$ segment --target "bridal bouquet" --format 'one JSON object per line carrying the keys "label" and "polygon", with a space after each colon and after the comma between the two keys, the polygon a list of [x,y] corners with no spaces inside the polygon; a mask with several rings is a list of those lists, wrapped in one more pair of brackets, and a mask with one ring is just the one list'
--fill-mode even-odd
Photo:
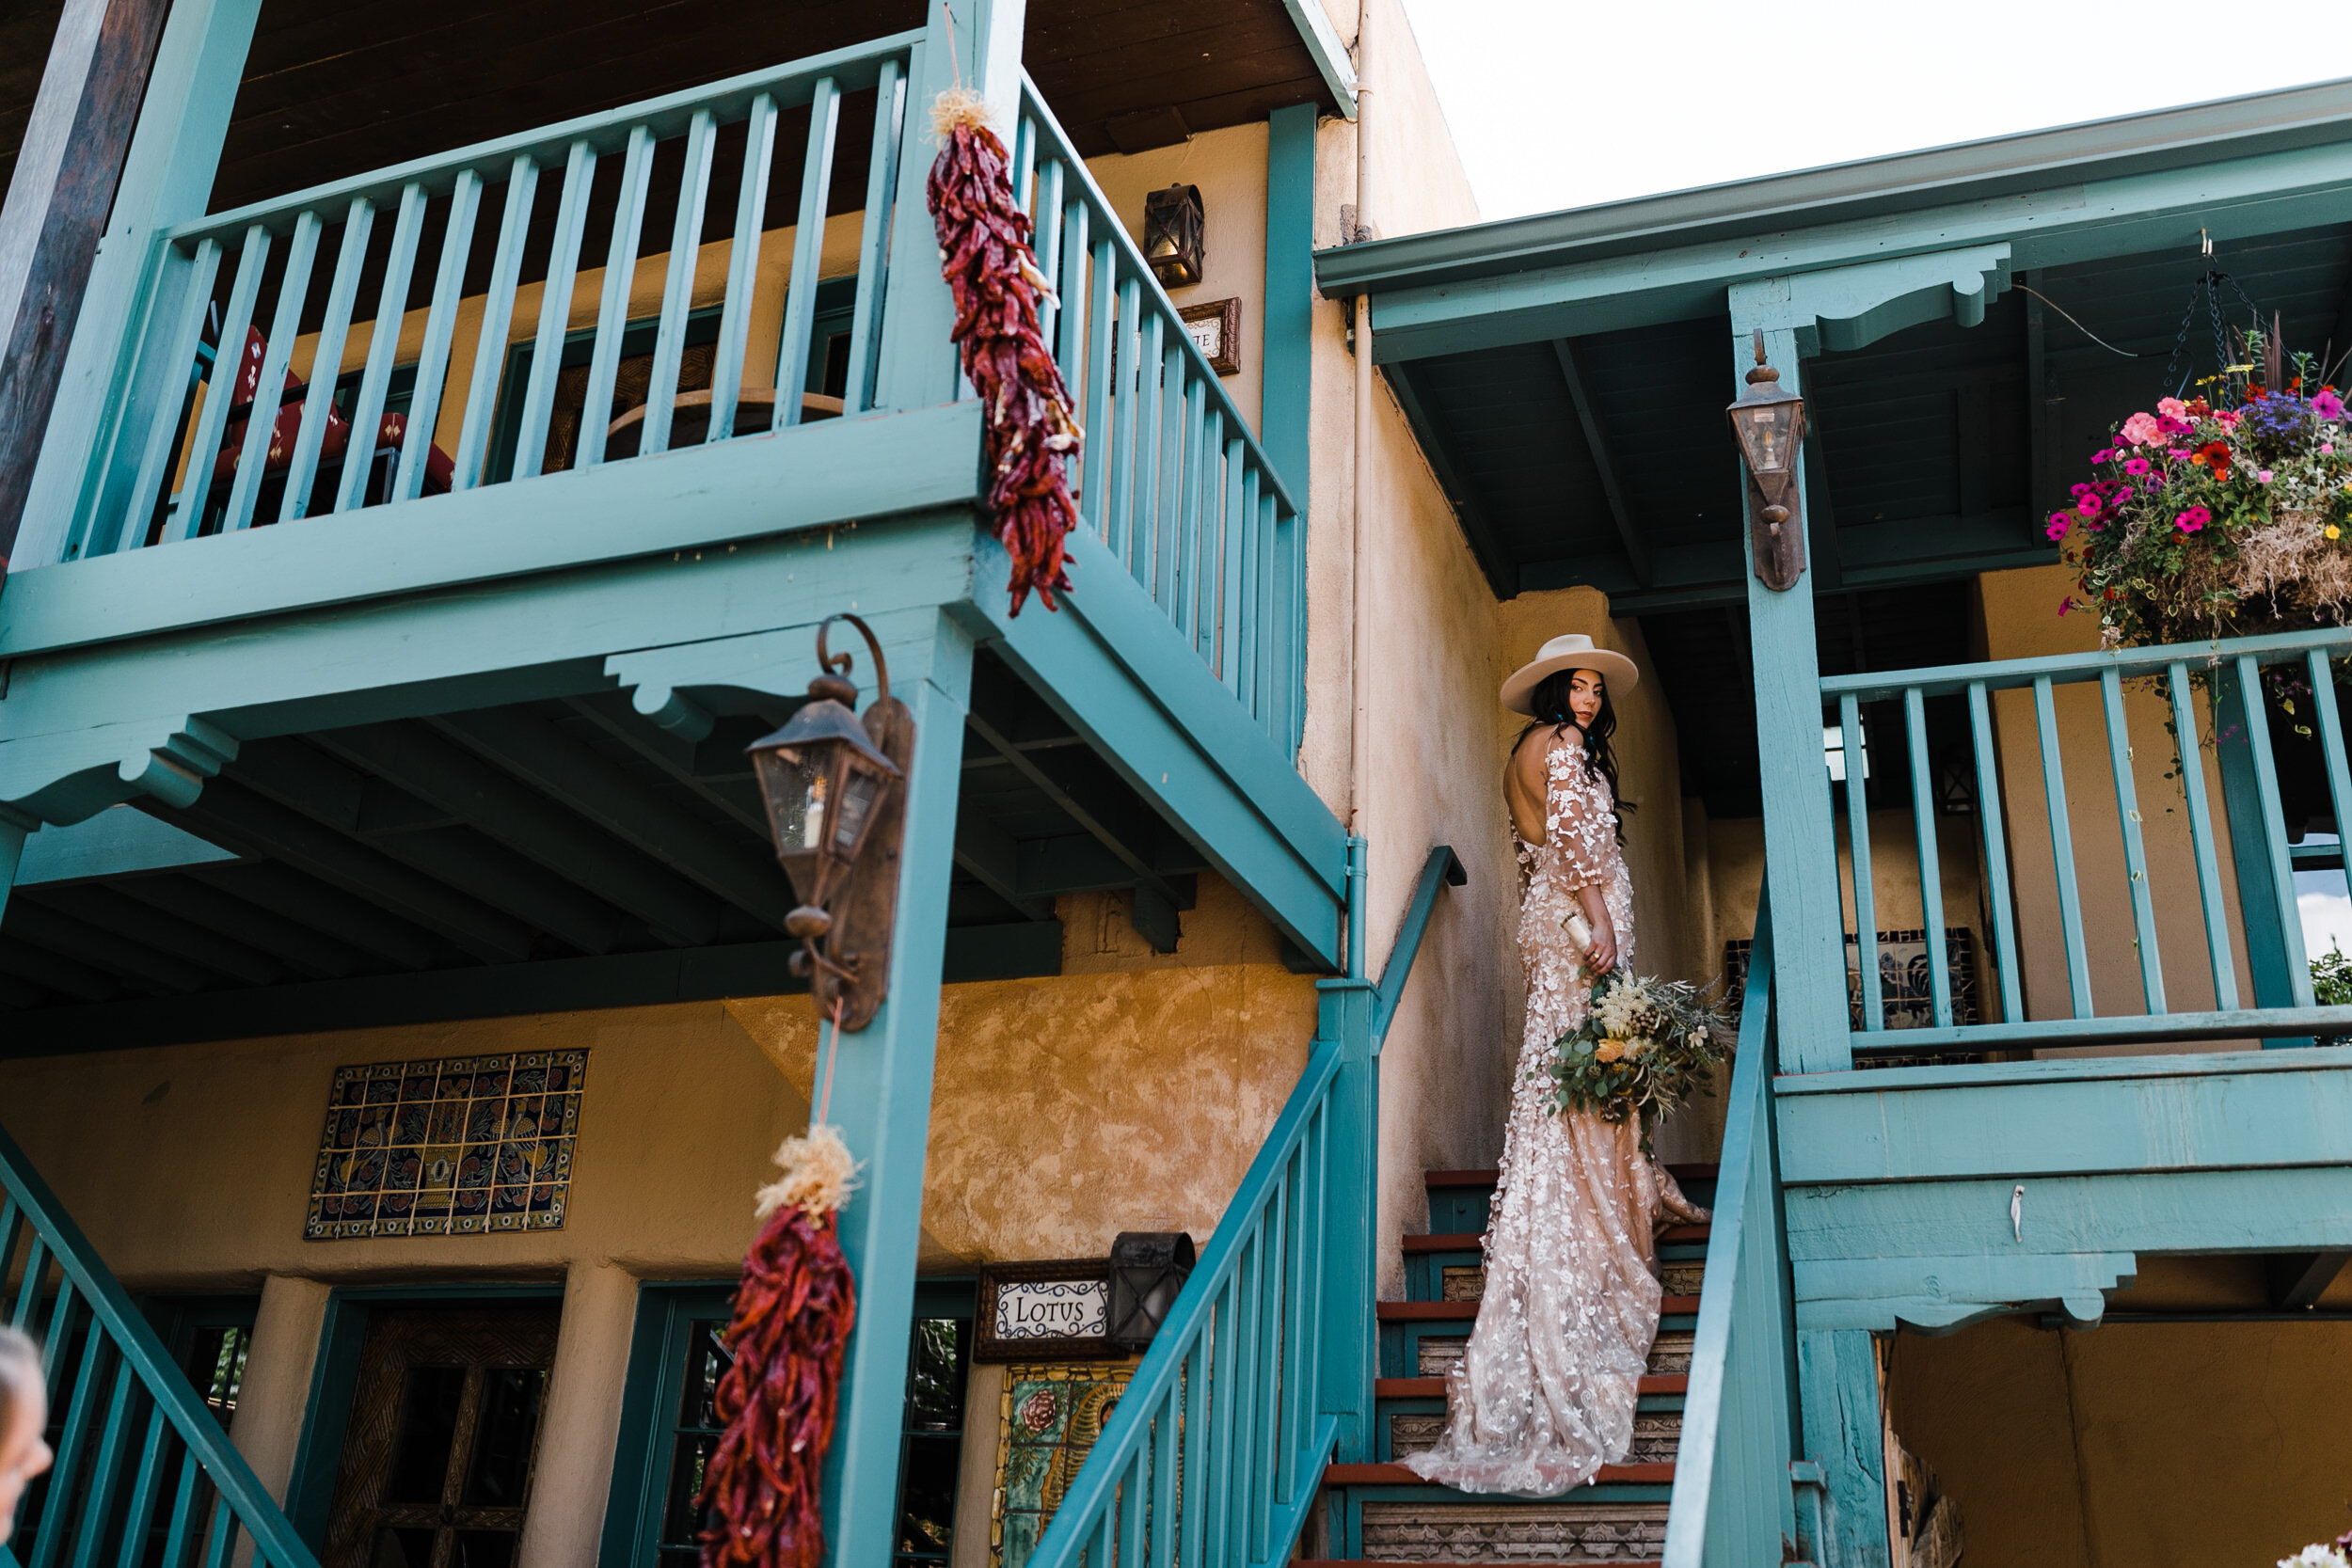
{"label": "bridal bouquet", "polygon": [[1586,1021],[1577,1032],[1561,1037],[1550,1069],[1556,1083],[1555,1108],[1596,1111],[1606,1120],[1618,1123],[1638,1113],[1645,1131],[1697,1092],[1711,1092],[1711,1071],[1729,1055],[1734,1035],[1724,1010],[1692,983],[1636,977],[1621,968],[1603,976],[1593,986]]}

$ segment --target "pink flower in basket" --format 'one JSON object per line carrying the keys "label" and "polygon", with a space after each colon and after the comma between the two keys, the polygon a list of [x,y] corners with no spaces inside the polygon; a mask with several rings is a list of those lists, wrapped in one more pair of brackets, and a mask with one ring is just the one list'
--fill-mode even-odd
{"label": "pink flower in basket", "polygon": [[2156,409],[2159,415],[2177,420],[2188,418],[2188,410],[2185,403],[2176,398],[2169,397],[2157,401]]}
{"label": "pink flower in basket", "polygon": [[2322,420],[2333,420],[2343,418],[2346,407],[2340,396],[2331,388],[2323,388],[2312,397],[2311,404],[2313,414]]}
{"label": "pink flower in basket", "polygon": [[2071,519],[2069,513],[2060,512],[2050,515],[2045,531],[2045,537],[2054,542],[2063,539],[2069,530]]}
{"label": "pink flower in basket", "polygon": [[2211,515],[2209,509],[2201,505],[2187,508],[2176,516],[2176,528],[2185,534],[2201,531],[2211,522]]}
{"label": "pink flower in basket", "polygon": [[2134,447],[2152,444],[2160,433],[2160,426],[2155,417],[2144,412],[2133,414],[2122,426],[2121,435],[2123,440]]}

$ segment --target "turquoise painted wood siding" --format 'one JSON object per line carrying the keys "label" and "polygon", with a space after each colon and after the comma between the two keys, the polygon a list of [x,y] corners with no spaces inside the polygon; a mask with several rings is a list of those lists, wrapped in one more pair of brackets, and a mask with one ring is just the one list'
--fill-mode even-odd
{"label": "turquoise painted wood siding", "polygon": [[0,1278],[10,1286],[0,1297],[0,1320],[35,1335],[42,1343],[55,1436],[56,1466],[34,1489],[1,1560],[28,1568],[75,1567],[226,1568],[234,1560],[261,1568],[316,1568],[316,1558],[279,1511],[144,1318],[11,1139],[0,1131]]}

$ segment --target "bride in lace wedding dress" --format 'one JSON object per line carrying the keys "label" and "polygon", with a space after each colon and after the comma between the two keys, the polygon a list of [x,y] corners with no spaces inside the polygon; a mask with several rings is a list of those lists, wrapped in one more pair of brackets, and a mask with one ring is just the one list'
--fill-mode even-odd
{"label": "bride in lace wedding dress", "polygon": [[[1612,1125],[1596,1113],[1553,1110],[1550,1068],[1558,1038],[1581,1026],[1594,977],[1633,958],[1631,888],[1618,841],[1615,766],[1607,742],[1615,724],[1608,692],[1630,689],[1639,674],[1631,660],[1576,634],[1552,639],[1502,689],[1504,706],[1530,716],[1504,779],[1524,893],[1518,937],[1527,989],[1526,1019],[1485,1248],[1485,1290],[1465,1356],[1447,1380],[1448,1424],[1437,1446],[1402,1462],[1424,1478],[1468,1491],[1553,1497],[1581,1484],[1629,1450],[1638,1386],[1661,1314],[1653,1237],[1664,1224],[1706,1219],[1642,1148],[1639,1117]],[[1590,938],[1581,947],[1565,927],[1579,915]]]}

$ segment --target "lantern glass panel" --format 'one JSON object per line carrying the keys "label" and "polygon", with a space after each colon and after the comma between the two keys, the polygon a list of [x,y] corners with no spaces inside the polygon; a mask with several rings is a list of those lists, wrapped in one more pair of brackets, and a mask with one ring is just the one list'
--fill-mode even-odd
{"label": "lantern glass panel", "polygon": [[1734,405],[1731,417],[1749,467],[1757,476],[1788,474],[1793,467],[1800,400],[1792,396],[1765,401],[1743,401]]}
{"label": "lantern glass panel", "polygon": [[888,782],[864,759],[851,754],[847,760],[850,764],[841,782],[839,798],[831,831],[833,853],[846,860],[855,860],[873,817],[873,809]]}

